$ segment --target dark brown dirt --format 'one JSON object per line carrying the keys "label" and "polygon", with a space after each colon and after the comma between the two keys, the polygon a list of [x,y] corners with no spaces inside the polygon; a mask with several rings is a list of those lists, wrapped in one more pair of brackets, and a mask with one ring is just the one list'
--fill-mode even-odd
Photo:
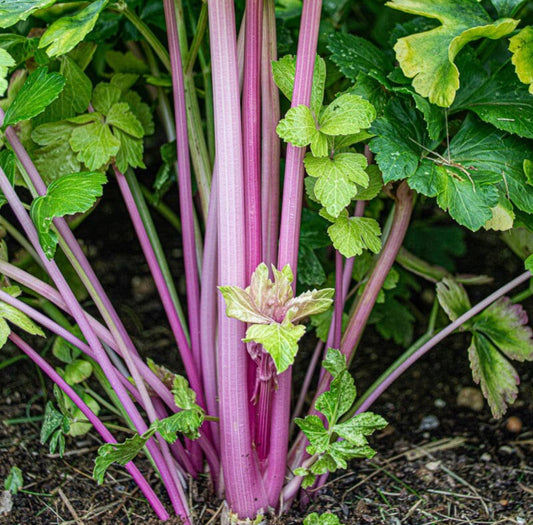
{"label": "dark brown dirt", "polygon": [[[464,336],[456,335],[441,344],[404,375],[373,408],[390,422],[390,426],[372,441],[378,453],[372,461],[355,461],[348,471],[331,478],[323,489],[282,518],[272,518],[271,523],[278,525],[300,524],[309,512],[334,512],[345,525],[383,524],[509,524],[524,525],[533,523],[533,393],[531,364],[518,367],[522,380],[519,398],[501,421],[494,420],[486,406],[480,411],[457,406],[457,394],[465,387],[474,387],[469,370]],[[69,441],[64,458],[50,456],[46,447],[39,444],[40,422],[26,419],[41,417],[50,389],[41,388],[41,378],[34,366],[25,360],[0,371],[0,480],[4,479],[14,464],[23,471],[24,489],[13,497],[13,509],[0,519],[1,525],[80,524],[154,524],[159,522],[122,467],[111,468],[103,486],[97,486],[91,477],[94,457],[100,442],[94,433]],[[142,353],[170,366],[176,365],[169,330],[161,319],[161,313],[142,258],[132,247],[128,224],[113,224],[114,257],[107,256],[109,245],[91,235],[90,250],[97,271],[113,294],[119,310]],[[383,342],[369,329],[354,364],[355,380],[361,392],[398,354],[400,349]],[[491,259],[487,254],[499,254],[493,265],[498,267],[498,282],[474,293],[481,297],[519,271],[519,266],[493,237],[476,245],[477,261]],[[191,482],[192,505],[199,525],[214,523],[221,504],[210,496],[206,478]],[[138,464],[164,500],[163,489],[147,461],[139,460]],[[170,235],[165,244],[172,261],[179,259],[178,243]],[[117,211],[102,206],[102,215],[113,217]],[[16,355],[14,349],[4,349],[5,358]],[[90,222],[79,234],[87,234]],[[512,428],[518,421],[522,428]],[[506,262],[502,271],[502,256]]]}

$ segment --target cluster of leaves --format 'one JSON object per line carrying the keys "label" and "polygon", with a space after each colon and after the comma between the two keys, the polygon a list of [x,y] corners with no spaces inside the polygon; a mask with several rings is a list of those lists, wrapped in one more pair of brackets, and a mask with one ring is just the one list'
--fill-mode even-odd
{"label": "cluster of leaves", "polygon": [[293,275],[288,264],[280,271],[273,266],[272,270],[274,281],[270,280],[268,267],[262,262],[252,275],[250,285],[244,290],[235,286],[219,286],[226,303],[226,315],[249,324],[244,342],[254,342],[262,345],[265,352],[270,355],[275,365],[277,372],[281,373],[293,364],[298,348],[298,342],[305,333],[305,327],[297,323],[310,316],[322,313],[331,306],[334,290],[330,288],[308,291],[294,298],[292,287]]}
{"label": "cluster of leaves", "polygon": [[[480,384],[483,393],[488,402],[494,417],[499,418],[505,413],[508,404],[514,401],[518,393],[519,376],[509,360],[513,359],[519,361],[533,360],[533,332],[527,324],[528,320],[527,314],[520,304],[514,304],[509,298],[502,298],[464,324],[462,328],[472,333],[472,337],[468,352],[474,380]],[[439,302],[449,317],[453,321],[470,309],[471,305],[467,294],[463,286],[452,279],[446,278],[437,285],[437,294]]]}
{"label": "cluster of leaves", "polygon": [[[370,100],[379,112],[370,130],[376,137],[369,141],[385,183],[406,179],[412,189],[429,197],[436,197],[438,205],[449,213],[460,224],[476,232],[479,228],[510,229],[516,218],[533,212],[533,191],[524,166],[532,159],[529,139],[533,138],[533,104],[526,85],[530,69],[527,53],[531,51],[530,27],[511,37],[510,47],[502,38],[511,35],[519,21],[506,17],[493,22],[480,3],[474,0],[431,3],[412,0],[393,0],[387,6],[420,16],[395,30],[397,68],[388,54],[364,39],[338,33],[330,39],[331,60],[354,84],[352,92]],[[464,48],[468,43],[481,38],[486,39],[480,46]],[[428,30],[428,19],[438,20],[441,25],[431,23]],[[512,10],[501,10],[500,14],[509,15]]]}
{"label": "cluster of leaves", "polygon": [[[335,471],[340,468],[345,469],[347,465],[347,461],[354,458],[372,458],[376,452],[368,445],[367,437],[377,430],[382,429],[388,424],[381,416],[368,412],[358,414],[344,421],[341,418],[350,410],[356,398],[356,390],[353,378],[348,371],[345,358],[339,350],[329,349],[325,360],[322,365],[333,377],[329,391],[322,393],[317,399],[315,405],[316,410],[322,413],[322,418],[316,415],[310,415],[305,418],[299,418],[294,421],[305,434],[310,444],[306,450],[311,456],[310,465],[295,469],[295,475],[305,476],[302,484],[304,488],[310,486],[314,483],[316,476]],[[323,423],[327,420],[327,426]]]}
{"label": "cluster of leaves", "polygon": [[[353,199],[370,200],[378,194],[382,185],[379,173],[374,170],[367,170],[367,159],[363,155],[352,150],[351,146],[370,137],[365,130],[369,128],[376,115],[373,105],[358,95],[347,93],[341,94],[327,106],[323,105],[326,75],[326,65],[321,57],[316,58],[310,106],[301,105],[291,108],[277,126],[278,135],[287,142],[297,147],[311,146],[305,158],[305,167],[309,177],[305,183],[309,197],[322,206],[321,215],[333,224],[327,230],[335,248],[348,258],[357,255],[367,248],[377,254],[381,247],[380,237],[381,231],[377,222],[369,218],[349,216],[348,208]],[[274,79],[284,95],[291,101],[295,74],[295,57],[288,55],[273,64]]]}
{"label": "cluster of leaves", "polygon": [[197,439],[200,435],[199,430],[205,418],[205,414],[202,408],[196,404],[196,394],[189,386],[188,380],[181,376],[175,374],[172,391],[176,405],[180,410],[171,416],[161,420],[155,420],[143,434],[137,434],[121,443],[107,443],[99,448],[93,472],[93,476],[99,484],[103,483],[105,472],[114,463],[125,465],[136,457],[150,439],[156,434],[169,443],[174,443],[178,437],[178,432],[190,439]]}

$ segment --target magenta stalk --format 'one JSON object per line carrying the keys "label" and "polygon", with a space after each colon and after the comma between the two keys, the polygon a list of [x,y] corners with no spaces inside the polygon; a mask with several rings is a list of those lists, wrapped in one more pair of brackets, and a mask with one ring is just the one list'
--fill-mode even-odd
{"label": "magenta stalk", "polygon": [[[289,144],[287,148],[278,257],[278,267],[281,268],[288,264],[292,270],[296,280],[299,239],[303,193],[304,163],[305,148],[298,148]],[[278,389],[273,395],[271,427],[277,430],[271,433],[271,443],[269,449],[269,461],[265,479],[270,505],[277,507],[282,487],[285,479],[289,428],[291,389],[291,369],[278,376]],[[307,0],[303,6],[297,55],[295,79],[292,102],[292,108],[301,104],[309,106],[318,38],[318,34],[322,4],[321,0]]]}
{"label": "magenta stalk", "polygon": [[[83,401],[80,397],[46,361],[15,333],[11,333],[9,339],[37,365],[72,401],[80,410],[90,422],[106,443],[116,443],[116,441],[110,432],[99,419]],[[159,519],[165,521],[169,519],[169,515],[149,484],[132,461],[124,466],[128,471],[139,487],[156,513]]]}

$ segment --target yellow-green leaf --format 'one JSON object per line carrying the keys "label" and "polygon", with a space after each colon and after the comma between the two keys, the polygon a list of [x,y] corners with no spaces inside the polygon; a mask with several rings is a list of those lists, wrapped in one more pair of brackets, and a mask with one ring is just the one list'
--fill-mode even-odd
{"label": "yellow-green leaf", "polygon": [[522,82],[529,85],[529,92],[533,94],[533,26],[526,26],[516,35],[511,38],[509,48],[512,54],[512,62],[515,67],[517,75]]}

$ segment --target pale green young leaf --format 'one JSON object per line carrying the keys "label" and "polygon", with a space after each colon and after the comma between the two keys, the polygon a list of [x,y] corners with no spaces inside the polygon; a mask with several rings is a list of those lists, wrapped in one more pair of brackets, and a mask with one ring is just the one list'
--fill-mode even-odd
{"label": "pale green young leaf", "polygon": [[352,199],[356,196],[358,189],[357,184],[367,188],[369,180],[364,168],[368,165],[366,159],[363,155],[355,153],[340,153],[331,157],[316,157],[311,154],[307,154],[304,161],[307,172],[310,176],[318,178],[314,187],[314,195],[332,217],[337,217],[344,208],[350,204]]}
{"label": "pale green young leaf", "polygon": [[68,384],[73,385],[84,381],[90,377],[92,373],[93,368],[90,362],[84,359],[76,359],[65,367],[64,379]]}
{"label": "pale green young leaf", "polygon": [[485,230],[506,231],[512,229],[516,217],[512,205],[505,197],[501,196],[497,205],[491,209],[492,214],[492,218],[487,221],[483,226]]}
{"label": "pale green young leaf", "polygon": [[360,96],[347,93],[338,97],[324,109],[319,118],[319,126],[320,132],[329,135],[344,135],[357,134],[363,129],[369,128],[376,115],[374,107]]}
{"label": "pale green young leaf", "polygon": [[294,420],[296,424],[305,434],[310,444],[307,448],[307,451],[311,454],[319,454],[325,452],[327,449],[329,444],[330,438],[329,432],[326,430],[322,421],[317,415],[311,415],[304,418],[297,418]]}
{"label": "pale green young leaf", "polygon": [[374,219],[359,217],[347,217],[347,215],[342,215],[328,228],[328,232],[335,248],[341,252],[346,257],[352,257],[361,254],[366,248],[374,253],[378,253],[381,248],[381,242],[379,238],[381,234],[381,230],[378,223]]}
{"label": "pale green young leaf", "polygon": [[101,82],[95,86],[92,96],[92,102],[95,110],[105,115],[107,115],[113,105],[119,102],[121,98],[121,90],[117,87],[111,84],[103,82]]}
{"label": "pale green young leaf", "polygon": [[441,107],[448,107],[452,104],[459,85],[459,71],[454,62],[456,56],[467,43],[480,38],[499,39],[511,33],[518,24],[518,20],[508,19],[501,19],[493,23],[488,14],[476,0],[464,0],[460,2],[453,0],[441,0],[430,2],[419,0],[390,0],[386,5],[405,12],[436,19],[443,24],[434,29],[400,38],[394,47],[397,58],[404,74],[413,80],[413,86],[418,93]]}
{"label": "pale green young leaf", "polygon": [[149,73],[149,68],[147,64],[138,58],[130,51],[124,53],[114,50],[110,50],[105,52],[105,60],[115,73],[126,73],[141,74]]}
{"label": "pale green young leaf", "polygon": [[0,301],[0,318],[1,322],[0,333],[0,348],[4,346],[11,331],[9,326],[6,321],[16,326],[30,334],[45,337],[44,333],[39,326],[34,323],[28,316],[16,308],[6,303]]}
{"label": "pale green young leaf", "polygon": [[523,168],[525,176],[526,176],[527,184],[532,185],[533,185],[533,161],[528,159],[524,159],[523,164]]}
{"label": "pale green young leaf", "polygon": [[114,86],[119,88],[123,93],[130,89],[137,81],[139,78],[139,74],[127,73],[115,73],[111,78],[110,83]]}
{"label": "pale green young leaf", "polygon": [[144,146],[142,139],[135,138],[119,129],[115,128],[113,130],[113,134],[120,142],[120,148],[115,158],[116,166],[120,172],[125,173],[128,167],[137,168],[135,167],[146,168],[143,160]]}
{"label": "pale green young leaf", "polygon": [[481,386],[482,393],[488,402],[494,417],[499,418],[506,412],[508,404],[514,402],[518,393],[517,385],[520,380],[516,371],[509,361],[501,354],[483,334],[475,332],[473,336],[468,352],[474,381]]}
{"label": "pale green young leaf", "polygon": [[58,0],[3,0],[0,4],[0,28],[6,28],[11,26],[22,20],[26,20],[31,14],[40,9],[43,9],[54,4]]}
{"label": "pale green young leaf", "polygon": [[467,294],[463,286],[450,277],[446,277],[436,285],[437,296],[439,303],[450,319],[452,321],[454,321],[459,317],[465,313],[471,308],[471,304]]}
{"label": "pale green young leaf", "polygon": [[87,212],[95,202],[97,198],[101,196],[106,179],[105,174],[89,172],[66,175],[54,181],[49,185],[46,195],[37,198],[32,202],[30,213],[39,234],[39,239],[44,251],[48,258],[53,258],[58,241],[56,235],[50,229],[54,218],[77,213]]}
{"label": "pale green young leaf", "polygon": [[51,24],[42,36],[39,44],[39,48],[47,48],[46,51],[49,56],[53,57],[66,54],[85,38],[86,35],[91,32],[95,25],[100,14],[107,5],[108,0],[95,0],[82,10],[75,15],[62,17]]}
{"label": "pale green young leaf", "polygon": [[[287,55],[276,61],[272,62],[272,70],[275,83],[289,101],[292,100],[296,67],[296,58],[291,55]],[[317,55],[314,69],[310,105],[310,107],[315,116],[319,115],[323,100],[324,94],[326,74],[326,66],[325,62],[321,57]]]}
{"label": "pale green young leaf", "polygon": [[[89,432],[92,428],[92,425],[80,409],[68,398],[66,400],[68,407],[69,416],[68,416],[69,425],[69,429],[66,433],[70,436],[75,437],[83,436]],[[100,407],[97,401],[88,394],[83,392],[82,399],[95,415],[98,415],[100,411]]]}
{"label": "pale green young leaf", "polygon": [[272,323],[268,325],[262,325],[256,324],[251,326],[247,329],[246,336],[243,340],[245,342],[255,342],[262,345],[264,350],[272,357],[278,374],[280,374],[289,368],[293,363],[298,350],[298,342],[305,333],[305,327],[301,325],[293,325],[287,318],[281,323]]}
{"label": "pale green young leaf", "polygon": [[347,370],[343,370],[331,383],[330,390],[323,393],[318,397],[314,407],[325,415],[328,421],[330,427],[336,424],[339,418],[350,409],[356,398],[356,390],[353,378]]}
{"label": "pale green young leaf", "polygon": [[284,141],[288,142],[297,147],[304,147],[310,144],[319,133],[317,129],[317,125],[310,109],[304,105],[300,105],[290,109],[285,116],[279,123],[276,129],[277,133]]}
{"label": "pale green young leaf", "polygon": [[24,483],[21,469],[15,466],[12,466],[8,475],[4,481],[4,489],[9,492],[13,494],[17,494],[17,493],[22,487]]}
{"label": "pale green young leaf", "polygon": [[533,94],[533,26],[526,26],[516,35],[511,38],[509,49],[512,54],[512,62],[515,66],[516,74],[522,83],[529,85],[529,93]]}
{"label": "pale green young leaf", "polygon": [[533,254],[531,254],[525,259],[524,263],[525,269],[531,272],[533,272]]}
{"label": "pale green young leaf", "polygon": [[3,96],[8,86],[7,76],[9,68],[15,66],[16,64],[15,60],[12,57],[4,48],[0,48],[0,96]]}
{"label": "pale green young leaf", "polygon": [[98,121],[82,126],[78,127],[73,131],[69,142],[71,147],[77,154],[77,159],[86,165],[88,169],[93,171],[101,168],[117,155],[120,148],[120,142],[112,133],[108,125]]}
{"label": "pale green young leaf", "polygon": [[[55,357],[64,363],[68,364],[71,363],[80,355],[81,351],[73,345],[66,341],[64,338],[57,336],[54,340],[52,348],[52,352]],[[76,333],[77,336],[82,335],[77,333]]]}
{"label": "pale green young leaf", "polygon": [[144,435],[142,436],[136,435],[127,439],[122,443],[107,443],[99,448],[93,472],[93,477],[99,485],[103,483],[105,473],[110,466],[115,462],[121,465],[125,465],[134,459],[142,449],[154,431],[148,436]]}
{"label": "pale green young leaf", "polygon": [[65,80],[63,76],[56,72],[48,73],[46,67],[41,67],[32,73],[26,80],[10,105],[6,112],[3,126],[13,125],[21,121],[30,119],[40,114],[51,103],[58,97],[65,85]]}
{"label": "pale green young leaf", "polygon": [[489,338],[494,345],[509,358],[519,361],[529,361],[533,360],[533,334],[532,330],[528,325],[528,316],[522,305],[512,302],[507,298],[501,298],[474,318],[472,329],[482,333]]}
{"label": "pale green young leaf", "polygon": [[317,132],[313,137],[310,144],[310,149],[313,155],[317,157],[323,157],[327,156],[330,152],[330,143],[327,135]]}
{"label": "pale green young leaf", "polygon": [[[223,296],[226,304],[226,315],[244,322],[254,324],[268,324],[273,320],[261,313],[250,295],[245,291],[235,286],[220,286],[219,289]],[[267,270],[267,278],[268,276],[268,268]]]}
{"label": "pale green young leaf", "polygon": [[129,106],[126,102],[120,102],[112,105],[109,109],[106,115],[106,123],[120,129],[121,130],[135,138],[142,138],[144,135],[144,128],[131,110]]}
{"label": "pale green young leaf", "polygon": [[295,323],[309,316],[319,314],[329,309],[333,302],[333,297],[336,291],[332,288],[327,288],[325,289],[308,291],[303,293],[287,302],[286,306],[291,313],[291,322]]}

